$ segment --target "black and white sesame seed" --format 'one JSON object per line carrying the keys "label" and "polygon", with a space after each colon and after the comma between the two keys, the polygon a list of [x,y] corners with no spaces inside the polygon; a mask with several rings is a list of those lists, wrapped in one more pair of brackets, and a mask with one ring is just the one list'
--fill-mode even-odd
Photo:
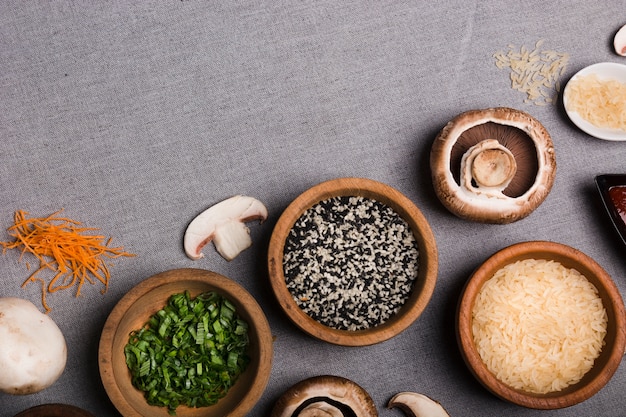
{"label": "black and white sesame seed", "polygon": [[419,254],[417,242],[409,225],[395,210],[373,199],[357,196],[340,196],[321,201],[309,209],[296,221],[285,243],[283,265],[286,284],[296,303],[305,313],[325,326],[345,330],[361,330],[377,326],[385,322],[399,311],[409,296],[418,274]]}

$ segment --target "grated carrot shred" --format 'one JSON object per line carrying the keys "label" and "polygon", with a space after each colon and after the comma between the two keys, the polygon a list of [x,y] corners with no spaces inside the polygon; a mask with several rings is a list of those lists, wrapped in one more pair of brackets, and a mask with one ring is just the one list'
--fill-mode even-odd
{"label": "grated carrot shred", "polygon": [[[104,284],[103,294],[108,290],[110,275],[109,269],[103,258],[131,257],[136,255],[124,251],[123,247],[109,247],[112,237],[105,241],[105,237],[100,235],[87,235],[82,233],[99,230],[95,228],[80,227],[81,223],[66,217],[59,217],[62,209],[46,217],[27,218],[28,213],[22,210],[15,211],[14,224],[6,230],[15,240],[11,242],[0,242],[3,247],[3,254],[8,249],[21,249],[20,262],[26,252],[35,256],[39,263],[39,267],[23,282],[22,288],[31,282],[39,281],[42,285],[42,304],[46,312],[51,310],[46,300],[47,293],[53,293],[60,290],[65,290],[76,286],[76,297],[80,296],[81,288],[85,282],[95,285],[98,281]],[[52,270],[54,275],[47,284],[44,278],[39,276],[43,270]],[[26,262],[27,270],[31,270],[30,264]]]}

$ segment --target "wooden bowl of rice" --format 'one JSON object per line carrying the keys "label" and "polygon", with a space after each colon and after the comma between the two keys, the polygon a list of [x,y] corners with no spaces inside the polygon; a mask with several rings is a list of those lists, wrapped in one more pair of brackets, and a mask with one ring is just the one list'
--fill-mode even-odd
{"label": "wooden bowl of rice", "polygon": [[426,307],[434,291],[438,267],[438,255],[434,235],[425,217],[412,201],[393,187],[365,178],[336,178],[313,186],[297,197],[282,213],[272,233],[268,251],[268,266],[270,282],[276,298],[284,312],[295,325],[313,337],[333,344],[345,346],[362,346],[375,344],[390,339],[408,328],[420,315]]}
{"label": "wooden bowl of rice", "polygon": [[533,241],[515,244],[497,252],[476,269],[466,284],[459,303],[456,326],[458,342],[462,356],[473,375],[493,394],[512,403],[533,409],[557,409],[571,406],[586,400],[598,392],[611,378],[621,362],[626,347],[626,328],[624,304],[618,289],[607,272],[589,256],[567,245],[543,241]]}

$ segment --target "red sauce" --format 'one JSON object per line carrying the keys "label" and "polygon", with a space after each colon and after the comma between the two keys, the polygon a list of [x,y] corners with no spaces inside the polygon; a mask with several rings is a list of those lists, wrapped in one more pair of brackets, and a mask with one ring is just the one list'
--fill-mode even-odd
{"label": "red sauce", "polygon": [[626,186],[616,186],[609,188],[608,192],[611,199],[615,207],[623,222],[626,224]]}

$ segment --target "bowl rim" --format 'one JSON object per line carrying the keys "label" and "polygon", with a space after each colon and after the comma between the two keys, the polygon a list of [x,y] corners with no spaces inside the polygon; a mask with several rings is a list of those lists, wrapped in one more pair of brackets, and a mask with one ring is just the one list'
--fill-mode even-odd
{"label": "bowl rim", "polygon": [[[463,288],[457,309],[456,320],[457,342],[464,361],[472,374],[485,388],[498,397],[518,405],[536,409],[556,409],[572,406],[593,396],[610,380],[620,364],[626,347],[626,319],[623,301],[620,292],[609,274],[593,259],[579,250],[564,244],[548,241],[528,241],[514,244],[495,252],[473,272]],[[609,350],[605,355],[601,354],[603,360],[601,371],[589,372],[580,382],[561,391],[540,395],[515,389],[498,380],[483,363],[473,342],[471,323],[471,313],[475,299],[483,283],[490,279],[493,274],[486,275],[490,271],[494,271],[507,264],[523,259],[551,259],[584,265],[586,272],[590,272],[589,276],[581,271],[596,287],[601,294],[606,293],[611,305],[605,305],[609,320],[609,326],[615,330],[615,335],[611,334],[612,343],[608,346]]]}
{"label": "bowl rim", "polygon": [[[270,326],[264,313],[254,297],[242,286],[229,278],[212,271],[198,268],[180,268],[165,271],[155,274],[145,279],[128,291],[117,303],[107,318],[100,337],[98,352],[98,363],[101,380],[108,396],[118,411],[125,416],[143,416],[135,408],[126,401],[125,397],[117,383],[113,363],[113,349],[119,323],[137,300],[160,287],[172,284],[179,281],[193,281],[209,285],[238,304],[245,304],[250,316],[249,321],[250,327],[255,328],[259,347],[258,369],[253,378],[250,389],[243,400],[238,402],[234,409],[223,417],[245,415],[255,405],[262,395],[270,377],[273,359],[273,341]],[[162,306],[156,306],[157,311]],[[148,313],[145,322],[150,317]],[[236,292],[237,298],[233,299]]]}
{"label": "bowl rim", "polygon": [[[438,254],[434,235],[424,215],[409,198],[393,187],[371,179],[352,177],[342,177],[321,182],[305,191],[292,201],[282,213],[273,230],[268,249],[268,267],[270,283],[275,296],[281,307],[291,321],[304,332],[320,340],[343,346],[363,346],[383,342],[402,332],[418,318],[426,307],[434,291],[438,270]],[[305,210],[326,199],[337,196],[361,196],[379,201],[395,210],[410,226],[416,238],[420,255],[417,285],[409,298],[413,303],[406,303],[399,313],[381,325],[368,329],[353,331],[331,328],[320,323],[305,313],[294,301],[285,283],[283,264],[284,246],[287,235],[297,220]]]}

